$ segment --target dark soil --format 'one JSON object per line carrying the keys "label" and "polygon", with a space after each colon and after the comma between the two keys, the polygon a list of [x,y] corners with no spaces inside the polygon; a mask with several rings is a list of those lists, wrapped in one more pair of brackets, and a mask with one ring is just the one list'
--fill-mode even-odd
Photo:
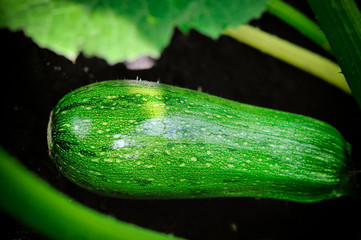
{"label": "dark soil", "polygon": [[[83,85],[102,80],[127,79],[139,78],[194,89],[201,87],[205,92],[226,98],[255,105],[302,114],[322,120],[336,127],[352,145],[355,165],[360,166],[360,150],[361,114],[360,110],[351,96],[313,76],[229,38],[223,36],[216,40],[210,39],[194,31],[184,34],[176,30],[171,43],[164,51],[154,67],[148,70],[128,70],[122,63],[110,67],[104,60],[80,56],[74,63],[46,49],[41,49],[21,32],[11,32],[7,30],[0,30],[0,44],[2,75],[1,109],[3,109],[0,142],[5,149],[20,160],[28,169],[38,175],[60,191],[89,207],[127,222],[133,223],[143,227],[190,239],[332,239],[339,236],[343,239],[355,239],[361,236],[359,216],[361,212],[359,199],[344,197],[312,204],[304,204],[271,199],[237,198],[185,200],[126,200],[103,197],[82,189],[70,182],[59,173],[50,159],[47,152],[46,131],[49,114],[59,99],[67,93]],[[326,56],[330,57],[310,41],[294,30],[269,14],[264,14],[260,20],[253,21],[252,24]],[[5,213],[1,213],[2,227],[0,239],[48,239],[40,234],[15,220]],[[293,1],[294,5],[310,15],[310,11],[304,1]]]}

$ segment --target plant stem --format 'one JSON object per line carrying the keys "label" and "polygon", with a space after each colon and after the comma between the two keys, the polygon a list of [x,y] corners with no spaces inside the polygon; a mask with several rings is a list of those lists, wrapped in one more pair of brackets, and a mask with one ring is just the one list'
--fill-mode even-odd
{"label": "plant stem", "polygon": [[332,48],[334,54],[341,67],[342,70],[351,89],[353,95],[361,109],[361,30],[361,14],[356,4],[353,0],[308,0],[308,1],[320,24]]}
{"label": "plant stem", "polygon": [[267,8],[268,12],[269,12],[282,20],[296,29],[309,38],[324,49],[329,52],[331,52],[331,48],[324,34],[318,25],[301,12],[284,2],[280,0],[272,0],[268,3]]}
{"label": "plant stem", "polygon": [[179,238],[145,229],[126,223],[117,220],[90,209],[72,200],[51,187],[45,182],[27,170],[19,163],[14,158],[10,156],[0,147],[0,190],[1,194],[0,203],[0,207],[16,218],[24,222],[37,230],[50,237],[57,239],[121,239],[125,240],[142,239],[147,240],[170,239],[174,240]]}
{"label": "plant stem", "polygon": [[244,25],[234,28],[227,28],[223,34],[233,37],[239,41],[255,48],[274,57],[279,59],[299,68],[320,78],[330,83],[348,93],[350,93],[350,90],[338,65],[330,60],[308,50],[272,35],[249,25]]}

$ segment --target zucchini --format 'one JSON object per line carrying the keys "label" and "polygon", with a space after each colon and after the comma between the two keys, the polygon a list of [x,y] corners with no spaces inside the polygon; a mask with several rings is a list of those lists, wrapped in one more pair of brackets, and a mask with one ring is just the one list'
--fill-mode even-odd
{"label": "zucchini", "polygon": [[49,153],[60,171],[73,182],[87,189],[106,195],[127,198],[152,199],[228,197],[246,196],[282,199],[303,202],[313,202],[348,195],[352,192],[350,161],[351,147],[335,128],[321,121],[304,116],[243,104],[192,90],[146,81],[124,80],[99,82],[82,87],[68,94],[60,100],[51,113],[48,130]]}

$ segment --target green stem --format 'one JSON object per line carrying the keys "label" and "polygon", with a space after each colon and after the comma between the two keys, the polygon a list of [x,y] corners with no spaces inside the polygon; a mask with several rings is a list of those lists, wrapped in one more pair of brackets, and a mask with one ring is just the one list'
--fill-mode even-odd
{"label": "green stem", "polygon": [[361,107],[361,33],[361,14],[356,4],[353,0],[308,0],[308,1],[320,24],[332,48],[334,54],[341,67],[342,70],[351,89],[353,95],[360,107]]}
{"label": "green stem", "polygon": [[350,90],[338,65],[330,60],[308,50],[265,32],[257,28],[247,25],[243,25],[235,28],[229,28],[225,30],[224,34],[233,37],[239,41],[255,48],[274,57],[279,59],[299,68],[320,78],[336,86],[349,94]]}
{"label": "green stem", "polygon": [[326,51],[331,52],[331,48],[324,34],[318,25],[301,12],[289,5],[280,0],[272,0],[268,3],[267,8],[268,12],[269,12],[282,20],[296,29],[326,50]]}
{"label": "green stem", "polygon": [[163,234],[148,230],[126,223],[117,220],[112,217],[104,215],[88,208],[72,200],[51,187],[45,182],[27,170],[0,147],[0,190],[1,194],[0,203],[0,207],[16,218],[22,221],[46,235],[56,239],[120,239],[127,240],[142,239],[146,240],[171,239],[180,239],[169,235]]}

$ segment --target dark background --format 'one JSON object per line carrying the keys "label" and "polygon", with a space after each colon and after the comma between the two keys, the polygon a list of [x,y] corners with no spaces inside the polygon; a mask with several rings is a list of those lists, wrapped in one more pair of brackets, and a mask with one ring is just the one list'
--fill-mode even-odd
{"label": "dark background", "polygon": [[[7,151],[16,157],[31,171],[38,175],[60,191],[85,205],[126,222],[133,223],[143,227],[191,239],[334,239],[338,237],[344,239],[358,239],[361,235],[360,215],[361,211],[360,200],[347,197],[310,204],[304,204],[271,199],[237,198],[182,200],[126,200],[103,197],[82,189],[65,179],[57,170],[47,154],[46,130],[49,113],[59,99],[67,93],[81,86],[97,81],[106,80],[139,78],[194,89],[201,86],[204,92],[245,103],[307,115],[324,121],[336,127],[353,146],[353,158],[356,169],[360,164],[360,139],[361,117],[360,110],[352,98],[338,89],[302,71],[229,38],[223,36],[215,41],[194,31],[184,34],[176,30],[169,46],[165,49],[153,68],[146,70],[129,70],[122,64],[110,66],[103,60],[96,58],[86,58],[81,55],[74,63],[46,49],[41,49],[21,32],[12,32],[2,29],[0,33],[1,71],[2,86],[1,97],[2,121],[0,143]],[[253,20],[252,24],[333,59],[317,46],[293,29],[266,12],[259,20]],[[40,234],[15,220],[5,213],[0,212],[2,223],[0,239],[48,239]],[[287,1],[313,18],[306,1]]]}

